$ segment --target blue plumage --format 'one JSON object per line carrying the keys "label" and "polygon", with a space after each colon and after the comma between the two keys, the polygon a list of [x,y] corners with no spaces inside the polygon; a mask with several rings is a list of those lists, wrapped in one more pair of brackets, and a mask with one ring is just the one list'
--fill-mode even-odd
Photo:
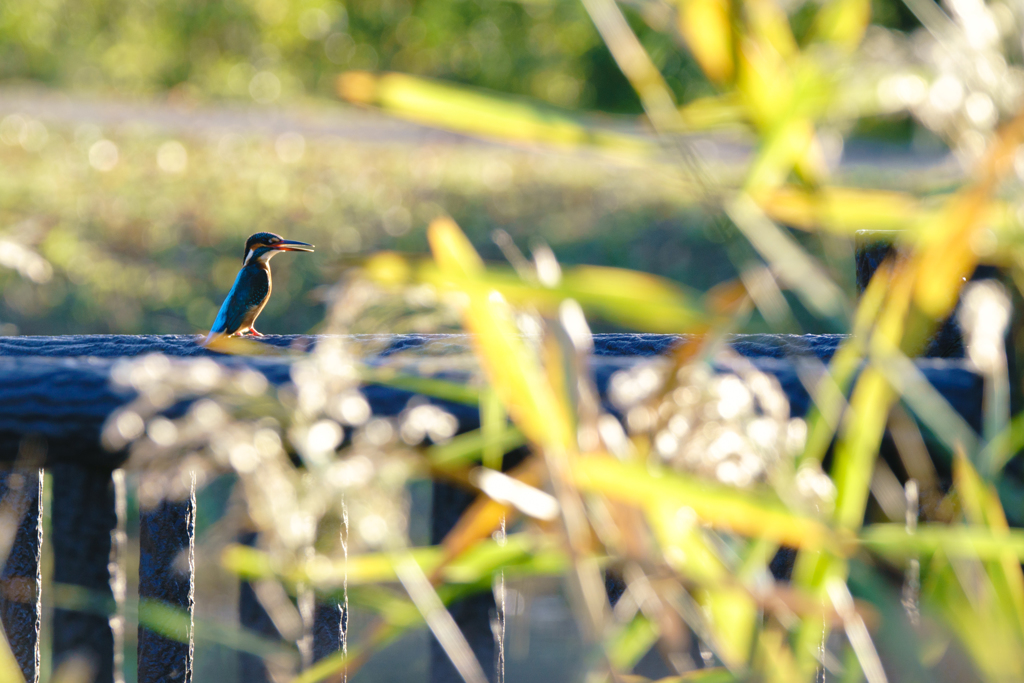
{"label": "blue plumage", "polygon": [[253,326],[256,319],[270,297],[272,286],[269,259],[280,251],[313,251],[313,245],[284,239],[272,233],[256,233],[247,240],[243,266],[222,305],[204,345],[221,335],[240,335],[248,332],[259,335]]}
{"label": "blue plumage", "polygon": [[212,332],[230,335],[248,328],[254,322],[269,298],[272,287],[271,277],[269,267],[265,264],[256,262],[245,266],[239,271],[234,284],[222,305],[211,331]]}

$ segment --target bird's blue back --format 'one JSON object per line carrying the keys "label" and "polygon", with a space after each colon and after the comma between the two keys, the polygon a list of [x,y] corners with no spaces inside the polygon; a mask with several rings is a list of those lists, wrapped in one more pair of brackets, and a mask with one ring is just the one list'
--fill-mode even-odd
{"label": "bird's blue back", "polygon": [[225,299],[212,327],[211,333],[233,334],[245,325],[248,315],[259,308],[270,295],[271,283],[269,269],[263,264],[253,262],[245,266],[240,270],[232,287]]}

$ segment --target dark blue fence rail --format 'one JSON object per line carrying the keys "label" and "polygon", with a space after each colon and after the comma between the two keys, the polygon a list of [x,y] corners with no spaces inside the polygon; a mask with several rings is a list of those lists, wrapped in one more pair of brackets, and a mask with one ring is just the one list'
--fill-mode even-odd
{"label": "dark blue fence rail", "polygon": [[[20,522],[4,571],[0,617],[27,680],[39,680],[40,544],[53,544],[55,583],[85,588],[119,604],[116,556],[116,543],[123,525],[123,476],[115,476],[128,454],[107,452],[100,444],[100,429],[110,413],[133,397],[113,390],[109,374],[116,359],[156,352],[177,356],[206,354],[191,336],[0,337],[0,461],[17,466],[0,476],[0,485],[15,495],[6,498]],[[142,516],[140,526],[139,598],[154,598],[192,612],[192,576],[175,569],[174,559],[194,543],[195,502],[166,503]],[[813,336],[746,335],[733,338],[732,347],[778,379],[790,398],[793,415],[806,413],[810,398],[795,369],[794,359],[810,356],[827,361],[843,337],[835,335]],[[95,663],[100,683],[114,681],[120,642],[117,620],[95,612],[61,609],[53,615],[53,657],[56,663],[73,654],[86,654]],[[622,335],[597,335],[593,369],[602,394],[612,373],[629,363],[670,350],[681,338],[668,335]],[[960,360],[929,359],[917,362],[925,376],[973,426],[979,426],[982,383]],[[139,682],[191,680],[191,647],[141,628],[138,639]],[[495,655],[489,620],[494,598],[488,593],[453,608],[453,613],[485,666]],[[317,607],[311,650],[316,659],[338,650],[342,613],[336,604]],[[439,541],[471,499],[466,493],[437,484],[434,494],[432,537]],[[240,618],[242,625],[273,636],[277,634],[248,586],[241,591]],[[411,396],[408,392],[373,386],[366,392],[376,414],[397,415]],[[40,468],[49,468],[53,476],[52,538],[41,539]],[[277,384],[289,380],[286,360],[217,358],[222,364],[250,363]],[[388,339],[383,353],[419,346],[461,344],[461,337],[402,336]],[[438,648],[434,648],[431,681],[460,680]],[[261,660],[250,656],[241,664],[246,683],[269,680]],[[452,407],[465,431],[477,427],[479,420],[474,410]],[[269,337],[266,342],[281,346],[316,344],[310,337]]]}

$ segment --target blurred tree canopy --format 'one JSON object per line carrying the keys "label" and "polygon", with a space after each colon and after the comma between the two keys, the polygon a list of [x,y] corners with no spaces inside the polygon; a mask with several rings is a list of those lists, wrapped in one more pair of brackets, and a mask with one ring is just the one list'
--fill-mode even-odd
{"label": "blurred tree canopy", "polygon": [[[115,91],[130,95],[166,92],[185,98],[251,98],[261,103],[332,92],[333,76],[345,69],[390,70],[444,79],[538,98],[555,105],[624,113],[640,113],[639,100],[617,68],[580,2],[549,0],[500,1],[496,0],[354,0],[346,4],[335,0],[75,0],[7,0],[0,5],[0,80],[27,79],[63,88]],[[625,8],[632,27],[681,102],[711,93],[710,88],[672,28],[673,9],[665,2],[638,0]],[[901,2],[873,0],[875,22],[903,29],[916,24]],[[808,19],[817,3],[808,3]]]}

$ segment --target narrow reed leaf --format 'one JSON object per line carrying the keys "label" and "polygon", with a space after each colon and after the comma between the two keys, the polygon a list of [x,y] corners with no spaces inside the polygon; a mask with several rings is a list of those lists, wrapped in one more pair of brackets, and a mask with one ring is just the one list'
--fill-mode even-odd
{"label": "narrow reed leaf", "polygon": [[899,393],[906,404],[922,422],[945,446],[952,454],[959,446],[974,458],[980,447],[978,435],[968,423],[928,381],[924,375],[908,357],[897,351],[876,351],[871,354],[871,362],[885,377],[892,387]]}
{"label": "narrow reed leaf", "polygon": [[[818,463],[822,462],[835,434],[846,405],[845,395],[852,383],[866,353],[866,343],[885,299],[891,271],[890,265],[881,264],[862,296],[854,315],[852,334],[842,343],[829,364],[832,384],[839,389],[838,396],[833,392],[814,391],[810,392],[815,405],[809,418],[809,434],[801,460],[807,459]],[[830,381],[827,377],[821,381]]]}
{"label": "narrow reed leaf", "polygon": [[571,465],[573,479],[581,490],[637,506],[656,514],[668,507],[678,510],[690,507],[700,520],[717,529],[753,537],[769,539],[792,547],[821,547],[832,542],[832,532],[822,522],[790,510],[770,493],[735,489],[659,468],[624,463],[609,457],[590,456],[575,459]]}
{"label": "narrow reed leaf", "polygon": [[[239,651],[263,657],[272,657],[290,661],[298,660],[298,650],[278,640],[271,639],[248,629],[207,619],[195,618],[182,608],[154,599],[126,599],[125,604],[126,617],[131,620],[170,639],[180,642],[189,642],[189,624],[194,624],[194,637],[197,641],[213,643]],[[109,617],[116,612],[116,604],[111,596],[76,585],[59,583],[53,585],[53,601],[56,608]],[[265,567],[270,563],[248,556],[245,561],[248,569],[259,571],[256,567]],[[265,573],[239,574],[253,578],[264,578],[273,575],[269,571]],[[246,546],[229,546],[229,550],[239,549],[256,550]]]}
{"label": "narrow reed leaf", "polygon": [[[993,487],[985,482],[960,449],[954,460],[954,484],[965,516],[969,523],[989,528],[994,533],[1006,532],[1009,528],[998,494]],[[1024,574],[1020,561],[1007,549],[1000,558],[986,563],[985,568],[993,590],[996,594],[998,608],[1005,613],[1009,621],[1014,624],[1018,636],[1024,643]]]}
{"label": "narrow reed leaf", "polygon": [[[653,332],[674,333],[703,331],[717,318],[733,311],[728,309],[711,314],[699,293],[663,277],[620,268],[593,266],[577,266],[563,269],[560,281],[551,287],[523,280],[511,269],[497,267],[474,272],[473,285],[499,292],[510,304],[531,306],[546,314],[556,316],[560,303],[566,299],[575,299],[589,314],[623,326]],[[472,286],[457,269],[439,268],[437,263],[400,259],[401,266],[391,264],[392,257],[383,258],[378,255],[363,261],[364,272],[376,282],[387,285],[417,281],[431,284],[440,288],[461,290]],[[458,251],[464,250],[466,244],[459,244]],[[438,245],[447,248],[446,242],[442,240]]]}
{"label": "narrow reed leaf", "polygon": [[440,468],[453,468],[468,465],[482,459],[486,462],[488,452],[496,454],[500,466],[500,457],[509,451],[524,445],[525,440],[521,432],[517,428],[499,424],[497,429],[487,434],[483,428],[462,434],[445,443],[432,445],[426,449],[425,454],[431,465]]}
{"label": "narrow reed leaf", "polygon": [[808,167],[813,180],[824,174],[823,160],[814,158],[814,152],[819,149],[812,123],[807,118],[791,116],[775,126],[766,137],[763,145],[748,174],[744,189],[750,196],[759,199],[778,187],[783,185],[791,172],[798,167]]}
{"label": "narrow reed leaf", "polygon": [[360,666],[375,651],[381,649],[404,634],[409,628],[390,623],[385,621],[374,626],[366,640],[323,658],[298,674],[290,683],[317,683],[328,680],[347,680],[348,675],[354,675]]}
{"label": "narrow reed leaf", "polygon": [[397,73],[376,74],[360,71],[351,71],[339,75],[336,86],[338,94],[349,102],[379,107],[389,113],[421,124],[438,127],[470,135],[513,142],[546,144],[560,147],[593,146],[632,156],[649,156],[657,151],[656,146],[644,138],[588,124],[581,118],[555,108],[494,92]]}
{"label": "narrow reed leaf", "polygon": [[479,390],[467,385],[442,379],[398,373],[388,368],[377,368],[364,366],[359,369],[361,380],[366,383],[386,386],[457,403],[469,405],[476,405],[479,401]]}
{"label": "narrow reed leaf", "polygon": [[730,4],[724,0],[686,0],[679,3],[678,23],[679,31],[686,41],[701,68],[711,81],[721,83],[731,80],[735,73],[732,21],[730,14]]}
{"label": "narrow reed leaf", "polygon": [[811,32],[812,39],[828,43],[841,48],[846,52],[853,52],[860,44],[871,17],[871,0],[831,0],[822,6],[815,17]]}
{"label": "narrow reed leaf", "polygon": [[[414,547],[407,552],[428,575],[440,570],[440,578],[446,582],[458,584],[478,584],[489,581],[494,573],[503,570],[510,576],[551,575],[565,570],[569,559],[562,549],[546,544],[530,533],[510,534],[503,544],[489,539],[464,548],[455,556],[447,560],[449,554],[443,546]],[[318,557],[308,562],[275,570],[266,552],[247,546],[235,544],[227,547],[221,557],[221,565],[243,579],[281,578],[290,586],[302,583],[310,583],[325,592],[331,592],[346,584],[351,587],[393,582],[398,579],[394,569],[394,556],[387,552],[351,554],[347,560]]]}
{"label": "narrow reed leaf", "polygon": [[733,683],[741,679],[727,669],[720,667],[712,667],[704,669],[698,669],[676,677],[669,677],[659,680],[658,683]]}
{"label": "narrow reed leaf", "polygon": [[850,401],[850,408],[843,421],[842,437],[836,447],[832,471],[832,478],[837,490],[835,513],[836,522],[842,527],[852,529],[860,527],[863,521],[875,462],[884,432],[890,407],[897,396],[882,374],[870,365],[861,373]]}
{"label": "narrow reed leaf", "polygon": [[606,651],[609,661],[615,670],[627,672],[632,669],[657,641],[659,636],[657,627],[643,613],[638,613],[611,641],[606,647]]}
{"label": "narrow reed leaf", "polygon": [[784,636],[778,626],[768,623],[760,633],[756,644],[755,659],[755,666],[765,674],[765,680],[771,683],[788,683],[799,679],[792,653],[787,644]]}
{"label": "narrow reed leaf", "polygon": [[488,679],[468,642],[442,600],[427,578],[422,568],[408,552],[399,552],[394,559],[394,568],[396,574],[433,634],[459,673],[466,683],[487,683]]}
{"label": "narrow reed leaf", "polygon": [[695,131],[743,126],[747,128],[748,124],[746,113],[739,100],[732,92],[721,95],[699,98],[691,101],[678,109],[684,125],[688,130]]}
{"label": "narrow reed leaf", "polygon": [[842,292],[817,263],[787,234],[770,220],[748,195],[743,194],[726,205],[726,213],[759,253],[772,267],[773,271],[812,311],[823,317],[840,317],[844,312],[847,306]]}
{"label": "narrow reed leaf", "polygon": [[278,574],[280,570],[269,554],[256,548],[240,544],[229,544],[223,550],[220,558],[221,566],[243,579],[269,578]]}
{"label": "narrow reed leaf", "polygon": [[1010,529],[998,531],[981,527],[953,526],[938,524],[921,524],[913,534],[907,532],[904,524],[875,524],[864,528],[860,535],[860,542],[863,547],[888,559],[900,561],[920,555],[929,555],[940,552],[949,557],[972,558],[982,560],[999,560],[1006,551],[1024,562],[1024,530]]}
{"label": "narrow reed leaf", "polygon": [[[781,4],[773,2],[750,2],[745,7],[746,13],[748,37],[757,44],[755,49],[764,50],[772,50],[783,59],[795,56],[800,51],[790,26],[790,22],[785,10]],[[746,49],[752,49],[751,45]]]}
{"label": "narrow reed leaf", "polygon": [[912,231],[925,219],[933,216],[933,211],[912,195],[893,191],[835,187],[814,191],[786,185],[760,198],[760,205],[769,217],[781,223],[804,230],[820,230],[850,236],[861,230],[897,230],[902,231],[901,238],[911,238],[906,233]]}
{"label": "narrow reed leaf", "polygon": [[[445,558],[438,567],[444,567],[446,562],[485,539],[489,539],[505,523],[511,524],[518,513],[511,505],[493,500],[485,495],[480,495],[462,515],[443,540],[442,546],[445,550]],[[541,482],[543,463],[539,458],[530,457],[508,474],[525,483],[536,486]],[[438,570],[435,568],[433,578],[437,578]]]}
{"label": "narrow reed leaf", "polygon": [[447,274],[462,277],[478,276],[484,269],[483,262],[465,235],[450,218],[438,218],[430,223],[428,230],[428,238],[433,256],[440,269]]}
{"label": "narrow reed leaf", "polygon": [[477,279],[483,269],[483,263],[461,230],[449,219],[437,219],[428,227],[428,237],[434,257],[443,273],[453,279],[470,298],[463,314],[466,327],[473,333],[472,342],[490,382],[518,426],[530,441],[563,450],[569,449],[575,437],[567,407],[548,383],[536,355],[528,349],[515,323],[510,305],[501,294]]}
{"label": "narrow reed leaf", "polygon": [[[481,421],[480,433],[483,440],[481,447],[482,462],[484,466],[501,472],[503,458],[506,452],[524,443],[521,433],[508,425],[508,417],[501,403],[500,399],[493,391],[485,390],[481,392],[479,405],[480,423]],[[515,436],[510,439],[505,436],[510,432],[514,432]]]}
{"label": "narrow reed leaf", "polygon": [[986,444],[979,457],[979,463],[988,464],[988,469],[993,475],[1001,471],[1013,456],[1024,450],[1024,412],[1020,412],[1012,419],[1007,427]]}

